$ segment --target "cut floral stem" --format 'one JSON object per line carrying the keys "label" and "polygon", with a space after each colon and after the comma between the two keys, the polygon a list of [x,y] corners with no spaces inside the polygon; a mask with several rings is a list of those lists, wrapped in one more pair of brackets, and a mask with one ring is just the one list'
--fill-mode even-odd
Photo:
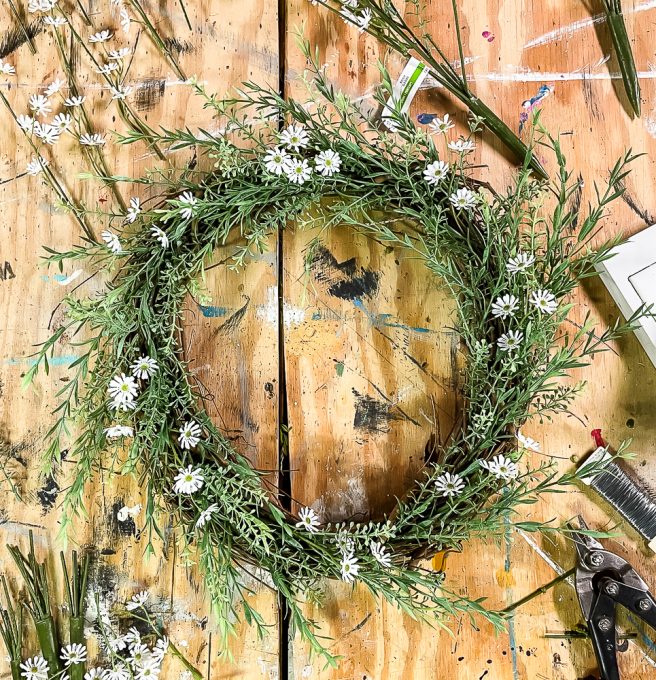
{"label": "cut floral stem", "polygon": [[613,44],[617,57],[625,90],[633,111],[638,118],[641,114],[640,87],[630,41],[627,32],[621,5],[621,0],[603,0],[607,21]]}

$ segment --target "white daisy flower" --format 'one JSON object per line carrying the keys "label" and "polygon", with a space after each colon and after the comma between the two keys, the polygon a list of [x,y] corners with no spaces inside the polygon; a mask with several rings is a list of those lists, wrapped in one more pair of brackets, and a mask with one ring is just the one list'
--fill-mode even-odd
{"label": "white daisy flower", "polygon": [[26,169],[27,173],[32,176],[36,176],[42,171],[44,167],[48,165],[48,161],[42,157],[37,158],[36,156],[32,156],[32,160],[27,164]]}
{"label": "white daisy flower", "polygon": [[136,669],[135,680],[147,680],[155,678],[159,678],[160,672],[161,672],[160,665],[156,660],[151,658],[146,660]]}
{"label": "white daisy flower", "polygon": [[285,173],[289,165],[291,158],[287,152],[279,147],[274,148],[269,150],[263,159],[264,164],[267,171],[279,176]]}
{"label": "white daisy flower", "polygon": [[370,548],[372,555],[379,564],[384,567],[387,568],[391,567],[392,563],[391,561],[391,557],[383,543],[371,541]]}
{"label": "white daisy flower", "polygon": [[114,410],[126,412],[132,410],[136,410],[136,403],[133,401],[124,401],[117,399],[115,399],[110,402],[110,408]]}
{"label": "white daisy flower", "polygon": [[134,362],[130,367],[132,374],[134,377],[146,380],[150,378],[158,369],[158,365],[155,359],[148,356],[142,356]]}
{"label": "white daisy flower", "polygon": [[31,658],[28,658],[26,662],[20,664],[21,674],[24,680],[47,680],[48,676],[49,666],[43,656],[36,656]]}
{"label": "white daisy flower", "polygon": [[62,79],[56,79],[46,87],[45,94],[46,97],[49,97],[57,93],[66,85],[66,81]]}
{"label": "white daisy flower", "polygon": [[319,515],[310,507],[305,507],[300,510],[299,515],[300,521],[296,523],[296,528],[304,528],[311,533],[317,533],[320,523]]}
{"label": "white daisy flower", "polygon": [[131,52],[130,48],[125,47],[117,50],[112,50],[108,52],[109,59],[117,61],[121,60]]}
{"label": "white daisy flower", "polygon": [[[126,605],[126,609],[129,611],[133,611],[139,608],[143,607],[149,598],[149,593],[146,591],[141,591],[136,594],[132,596],[130,601]],[[147,648],[144,644],[144,649],[148,649]],[[133,647],[130,647],[131,651],[132,651]]]}
{"label": "white daisy flower", "polygon": [[127,211],[126,217],[126,221],[130,223],[134,223],[141,211],[140,199],[136,197],[130,198],[130,205]]}
{"label": "white daisy flower", "polygon": [[509,259],[506,265],[507,271],[513,274],[523,271],[530,267],[535,261],[535,256],[531,254],[523,252],[519,252],[516,256]]}
{"label": "white daisy flower", "polygon": [[103,671],[101,676],[102,680],[130,680],[130,673],[124,664],[119,664],[111,669],[106,669]]}
{"label": "white daisy flower", "polygon": [[33,117],[22,114],[17,117],[17,123],[22,130],[32,132],[36,121]]}
{"label": "white daisy flower", "polygon": [[286,175],[290,182],[301,185],[311,178],[312,168],[309,165],[307,160],[293,159],[285,171]]}
{"label": "white daisy flower", "polygon": [[134,431],[132,427],[120,425],[115,425],[109,427],[104,430],[106,437],[110,439],[116,439],[122,437],[134,437]]}
{"label": "white daisy flower", "polygon": [[110,650],[116,652],[125,650],[127,648],[127,644],[126,640],[124,636],[117,636],[119,637],[108,638],[107,645]]}
{"label": "white daisy flower", "polygon": [[280,143],[284,146],[296,151],[307,146],[309,142],[309,138],[305,130],[302,125],[290,124],[280,135]]}
{"label": "white daisy flower", "polygon": [[[150,659],[150,651],[147,645],[140,643],[136,643],[130,646],[129,651],[130,656],[128,662],[133,668],[137,668],[144,664],[148,660]],[[136,610],[138,607],[134,607]]]}
{"label": "white daisy flower", "polygon": [[535,440],[529,437],[523,435],[520,430],[517,430],[516,437],[520,444],[522,448],[533,451],[539,453],[541,452],[541,447],[539,443]]}
{"label": "white daisy flower", "polygon": [[331,176],[339,172],[341,167],[341,158],[338,152],[329,149],[319,153],[315,158],[315,166],[317,171],[324,176]]}
{"label": "white daisy flower", "polygon": [[86,646],[78,643],[75,643],[64,646],[61,650],[60,657],[64,662],[65,666],[76,665],[84,663],[87,658],[87,651]]}
{"label": "white daisy flower", "polygon": [[35,123],[34,130],[34,134],[46,144],[53,145],[58,142],[62,131],[58,127],[48,124],[42,124]]}
{"label": "white daisy flower", "polygon": [[33,112],[38,116],[44,116],[51,112],[52,109],[48,100],[44,95],[39,94],[35,94],[30,97],[28,101],[30,107]]}
{"label": "white daisy flower", "polygon": [[194,470],[190,464],[187,468],[179,470],[179,472],[174,479],[175,483],[173,489],[177,494],[191,494],[202,488],[204,481],[202,470],[198,468]]}
{"label": "white daisy flower", "polygon": [[470,140],[467,140],[461,137],[457,141],[448,143],[448,148],[453,151],[458,153],[463,154],[471,152],[475,149],[475,143]]}
{"label": "white daisy flower", "polygon": [[84,680],[101,680],[102,676],[102,669],[97,667],[89,669],[84,676]]}
{"label": "white daisy flower", "polygon": [[123,637],[126,644],[131,645],[134,643],[139,643],[141,640],[141,635],[136,627],[132,626],[128,631]]}
{"label": "white daisy flower", "polygon": [[477,201],[476,195],[473,191],[463,188],[458,190],[448,198],[449,200],[454,207],[459,210],[462,209],[469,209],[475,206]]}
{"label": "white daisy flower", "polygon": [[430,185],[436,185],[447,176],[449,167],[446,162],[438,160],[428,164],[424,170],[423,175],[426,182]]}
{"label": "white daisy flower", "polygon": [[357,576],[359,571],[359,566],[357,556],[344,554],[343,553],[341,563],[341,572],[342,580],[348,583],[353,582]]}
{"label": "white daisy flower", "polygon": [[15,67],[10,64],[6,62],[3,62],[0,58],[0,74],[8,75],[12,75],[16,74]]}
{"label": "white daisy flower", "polygon": [[112,33],[106,29],[89,36],[89,42],[94,43],[102,43],[108,41],[112,37]]}
{"label": "white daisy flower", "polygon": [[52,119],[52,125],[56,127],[61,131],[67,130],[70,126],[72,122],[72,118],[71,114],[67,113],[59,113]]}
{"label": "white daisy flower", "polygon": [[45,24],[55,27],[64,26],[67,22],[65,18],[58,16],[46,15],[43,20]]}
{"label": "white daisy flower", "polygon": [[444,118],[435,117],[429,126],[434,132],[443,134],[454,127],[454,124],[450,118],[448,113],[444,115]]}
{"label": "white daisy flower", "polygon": [[185,191],[176,199],[185,205],[181,210],[181,214],[184,219],[191,219],[194,213],[194,209],[196,204],[197,204],[197,200],[190,191]]}
{"label": "white daisy flower", "polygon": [[158,639],[152,651],[152,658],[156,661],[161,664],[169,648],[169,639],[165,636]]}
{"label": "white daisy flower", "polygon": [[86,98],[86,96],[73,96],[71,97],[67,97],[64,101],[64,105],[68,107],[78,107],[82,105]]}
{"label": "white daisy flower", "polygon": [[160,244],[162,248],[166,249],[169,245],[169,241],[168,237],[164,231],[160,228],[156,226],[152,226],[150,230],[152,234]]}
{"label": "white daisy flower", "polygon": [[369,8],[365,8],[359,15],[356,15],[355,23],[358,28],[359,32],[361,33],[367,30],[370,24],[373,17],[371,10]]}
{"label": "white daisy flower", "polygon": [[518,349],[520,346],[524,337],[522,331],[511,331],[508,332],[501,335],[497,340],[497,344],[500,350],[506,352],[512,352]]}
{"label": "white daisy flower", "polygon": [[103,146],[106,142],[105,138],[99,133],[90,134],[84,133],[79,138],[79,144],[86,146]]}
{"label": "white daisy flower", "polygon": [[491,461],[479,461],[479,465],[497,478],[508,480],[516,478],[519,473],[519,468],[511,459],[501,454],[494,457]]}
{"label": "white daisy flower", "polygon": [[541,313],[552,314],[558,309],[558,302],[555,296],[549,290],[541,289],[532,293],[528,301],[535,306]]}
{"label": "white daisy flower", "polygon": [[492,305],[491,309],[492,315],[496,318],[500,318],[504,319],[508,317],[513,317],[519,305],[519,301],[517,297],[507,293],[506,295],[498,297]]}
{"label": "white daisy flower", "polygon": [[194,420],[189,420],[180,428],[178,440],[182,449],[192,449],[199,443],[202,431],[200,426]]}
{"label": "white daisy flower", "polygon": [[115,87],[111,86],[110,90],[112,94],[112,99],[117,100],[119,99],[122,100],[129,96],[134,90],[134,86],[123,86]]}
{"label": "white daisy flower", "polygon": [[55,7],[57,0],[29,0],[28,5],[28,12],[32,13],[39,12],[49,12]]}
{"label": "white daisy flower", "polygon": [[115,62],[108,62],[101,67],[95,70],[98,74],[108,75],[111,73],[119,70],[119,64]]}
{"label": "white daisy flower", "polygon": [[465,487],[465,482],[459,474],[446,472],[435,480],[435,484],[437,491],[441,493],[442,496],[449,497],[460,495]]}
{"label": "white daisy flower", "polygon": [[122,251],[122,246],[119,237],[111,231],[106,230],[106,231],[101,232],[101,237],[111,252],[115,254],[120,254]]}
{"label": "white daisy flower", "polygon": [[138,387],[134,378],[123,374],[115,376],[110,382],[108,388],[108,392],[111,398],[116,402],[133,402],[138,393]]}
{"label": "white daisy flower", "polygon": [[206,509],[201,512],[199,517],[195,525],[196,528],[203,528],[210,520],[212,516],[218,509],[218,504],[210,504]]}

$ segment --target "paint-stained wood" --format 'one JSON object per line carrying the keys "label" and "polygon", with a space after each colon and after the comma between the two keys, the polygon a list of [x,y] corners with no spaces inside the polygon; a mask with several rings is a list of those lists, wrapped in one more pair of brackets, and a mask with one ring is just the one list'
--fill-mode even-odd
{"label": "paint-stained wood", "polygon": [[[326,519],[377,517],[390,510],[421,468],[430,434],[444,438],[458,415],[459,356],[452,303],[416,261],[340,228],[310,248],[315,232],[290,229],[243,272],[209,271],[206,299],[188,299],[185,344],[215,421],[275,484],[278,466],[279,401],[284,398],[290,428],[288,466],[294,502],[311,505]],[[175,640],[189,640],[188,655],[209,677],[274,678],[289,664],[289,677],[400,680],[439,677],[459,679],[584,678],[595,666],[589,643],[544,637],[572,629],[582,621],[571,585],[564,583],[517,611],[506,633],[496,637],[486,624],[476,631],[463,621],[453,636],[415,623],[356,588],[327,583],[325,608],[307,611],[335,641],[331,650],[343,657],[338,671],[327,670],[298,639],[291,642],[280,659],[275,596],[258,585],[252,602],[271,625],[271,635],[262,642],[245,626],[232,643],[234,662],[219,660],[210,612],[198,576],[169,551],[143,562],[144,536],[115,519],[118,507],[144,501],[133,480],[103,479],[88,492],[89,519],[76,524],[75,538],[99,553],[92,586],[110,603],[148,586]],[[581,2],[514,0],[461,0],[463,39],[474,87],[515,129],[541,84],[553,85],[554,91],[542,104],[542,122],[553,132],[561,132],[564,152],[585,183],[580,199],[584,207],[609,167],[628,145],[649,155],[637,161],[623,202],[614,205],[601,237],[636,231],[652,220],[656,121],[656,94],[650,62],[655,10],[647,0],[624,1],[643,91],[643,119],[629,120],[604,22]],[[75,348],[62,343],[50,376],[25,393],[18,387],[32,347],[62,320],[59,298],[88,277],[68,268],[61,277],[38,266],[42,243],[63,249],[79,238],[75,224],[53,210],[49,191],[23,171],[29,155],[16,129],[7,123],[0,130],[0,311],[0,450],[28,504],[4,496],[0,542],[23,541],[30,525],[37,531],[40,551],[56,545],[58,509],[69,463],[50,480],[38,480],[38,460],[57,386],[62,385]],[[282,56],[278,49],[278,5],[270,0],[247,1],[186,0],[193,31],[188,30],[178,3],[145,3],[178,53],[183,68],[220,93],[244,77],[276,84],[282,67],[290,93],[304,65],[289,34]],[[612,443],[633,436],[637,472],[649,471],[656,424],[652,406],[656,372],[632,337],[577,375],[590,381],[572,416],[526,429],[567,469],[591,449],[590,430],[599,426]],[[446,560],[447,578],[470,596],[487,596],[491,607],[502,607],[534,590],[573,563],[573,549],[566,542],[516,534],[500,545],[479,540]],[[399,58],[306,0],[283,2],[287,32],[304,24],[307,36],[318,45],[332,81],[368,106],[379,75],[375,60],[383,58],[395,76],[403,65]],[[136,86],[133,103],[149,124],[214,126],[142,33],[128,82]],[[54,48],[46,34],[37,36],[38,55],[33,58],[12,33],[0,45],[0,53],[19,67],[18,85],[2,89],[21,111],[33,89],[59,76]],[[596,526],[619,520],[594,494],[582,492],[548,498],[524,513],[526,517],[567,519],[581,511]],[[75,179],[85,166],[75,146],[67,141],[53,162],[90,206],[112,198],[107,191]],[[603,287],[593,281],[576,294],[573,324],[589,310],[605,324],[619,314]],[[656,674],[656,652],[640,634],[620,660],[627,677],[648,678]],[[474,159],[489,167],[489,181],[502,188],[513,171],[497,142],[483,134]],[[611,546],[629,559],[656,587],[656,570],[635,533],[625,527]],[[110,169],[123,174],[139,173],[156,161],[142,148],[108,149]],[[411,112],[450,113],[464,130],[464,111],[440,89],[420,93]],[[427,9],[435,37],[455,55],[448,3],[434,3]],[[105,91],[90,111],[100,129],[118,127]],[[92,16],[103,27],[117,24],[99,5]],[[0,8],[0,26],[12,25],[5,3]],[[79,291],[94,291],[101,285],[92,278]],[[95,84],[95,77],[81,67],[80,78]],[[0,569],[9,566],[0,550]]]}

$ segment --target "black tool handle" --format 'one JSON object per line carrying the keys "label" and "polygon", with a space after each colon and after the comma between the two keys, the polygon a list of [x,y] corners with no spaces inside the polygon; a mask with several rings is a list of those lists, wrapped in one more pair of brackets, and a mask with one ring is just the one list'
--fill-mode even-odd
{"label": "black tool handle", "polygon": [[600,589],[592,606],[588,623],[589,630],[601,675],[601,680],[620,680],[619,670],[617,662],[616,635],[615,625],[616,621],[615,613],[616,603],[614,599],[606,593],[605,589]]}
{"label": "black tool handle", "polygon": [[603,577],[599,583],[599,590],[633,613],[648,624],[651,627],[656,630],[656,601],[652,595],[647,591],[641,590],[625,584],[610,577]]}

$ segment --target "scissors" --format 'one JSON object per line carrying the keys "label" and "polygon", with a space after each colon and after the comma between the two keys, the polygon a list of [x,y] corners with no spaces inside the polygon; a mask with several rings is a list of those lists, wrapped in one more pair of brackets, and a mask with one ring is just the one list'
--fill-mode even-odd
{"label": "scissors", "polygon": [[[572,530],[578,557],[575,581],[577,594],[584,617],[586,621],[601,674],[603,680],[620,680],[617,658],[617,652],[626,649],[626,640],[623,648],[616,639],[616,605],[621,605],[645,622],[656,631],[656,601],[645,582],[626,560],[604,548],[599,541],[569,525]],[[578,529],[587,530],[588,526],[579,514],[578,519]]]}

